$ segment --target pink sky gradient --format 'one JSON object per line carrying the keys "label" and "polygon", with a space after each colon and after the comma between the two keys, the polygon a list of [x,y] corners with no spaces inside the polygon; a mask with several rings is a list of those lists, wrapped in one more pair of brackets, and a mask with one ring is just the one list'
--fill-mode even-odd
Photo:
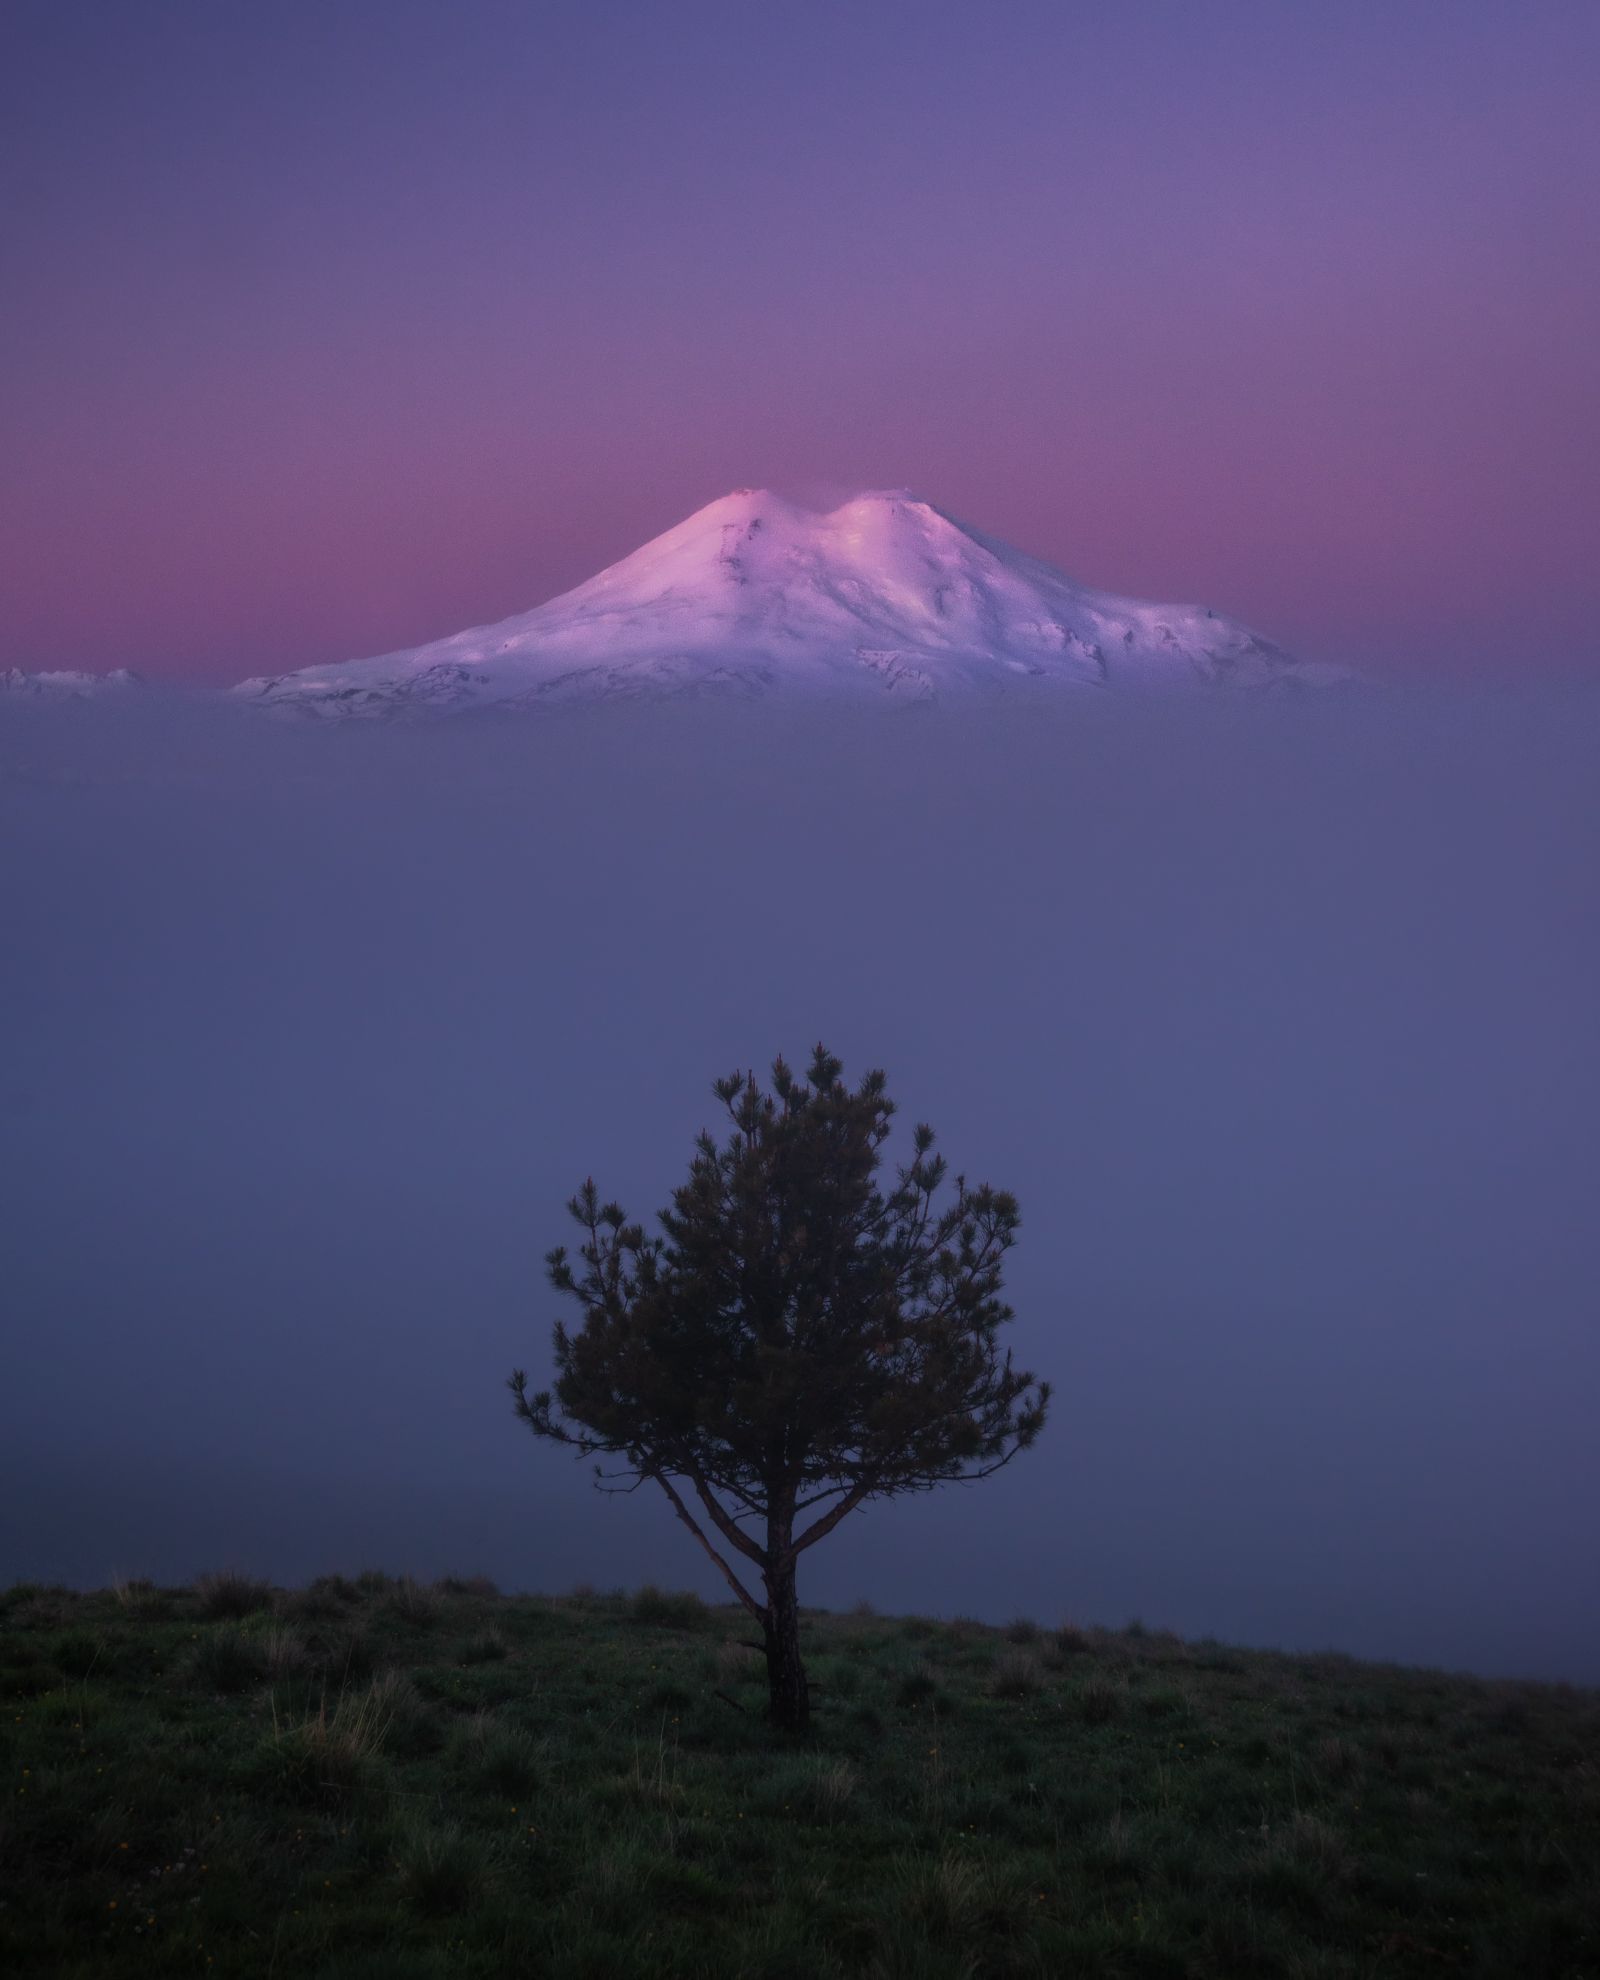
{"label": "pink sky gradient", "polygon": [[1193,6],[546,7],[118,8],[22,0],[0,24],[0,158],[6,190],[0,334],[0,666],[134,665],[154,676],[212,682],[415,643],[525,608],[573,584],[733,485],[823,493],[901,484],[1094,585],[1215,605],[1311,658],[1350,660],[1395,674],[1576,678],[1600,672],[1600,10],[1588,5]]}

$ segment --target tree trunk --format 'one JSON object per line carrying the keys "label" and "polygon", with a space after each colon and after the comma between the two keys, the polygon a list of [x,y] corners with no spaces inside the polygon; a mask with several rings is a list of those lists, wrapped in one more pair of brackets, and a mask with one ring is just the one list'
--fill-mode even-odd
{"label": "tree trunk", "polygon": [[763,1623],[769,1683],[769,1719],[776,1728],[791,1734],[806,1732],[809,1724],[809,1691],[800,1651],[795,1549],[793,1543],[795,1489],[779,1475],[769,1487],[765,1557],[763,1571],[767,1602]]}
{"label": "tree trunk", "polygon": [[805,1732],[809,1724],[809,1690],[800,1650],[794,1555],[786,1550],[770,1559],[766,1577],[768,1599],[764,1627],[769,1684],[769,1715],[773,1724],[786,1732]]}

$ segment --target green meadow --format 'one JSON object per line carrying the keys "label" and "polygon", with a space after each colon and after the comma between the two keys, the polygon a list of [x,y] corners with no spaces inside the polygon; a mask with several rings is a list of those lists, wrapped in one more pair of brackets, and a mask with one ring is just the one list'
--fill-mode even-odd
{"label": "green meadow", "polygon": [[764,1671],[742,1614],[671,1594],[505,1598],[481,1580],[326,1579],[289,1593],[225,1573],[174,1590],[133,1583],[91,1595],[22,1585],[0,1595],[0,1972],[8,1976],[325,1975],[345,1980],[444,1980],[444,1976],[929,1976],[1562,1976],[1600,1975],[1600,1694],[1300,1655],[1258,1653],[1131,1627],[1123,1632],[808,1612],[802,1625],[818,1703],[811,1736],[788,1744],[764,1724]]}

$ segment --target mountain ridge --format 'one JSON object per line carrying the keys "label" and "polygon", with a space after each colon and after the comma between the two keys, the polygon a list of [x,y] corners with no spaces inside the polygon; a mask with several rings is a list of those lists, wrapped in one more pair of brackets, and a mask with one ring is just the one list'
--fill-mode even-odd
{"label": "mountain ridge", "polygon": [[13,666],[0,669],[0,694],[28,696],[54,700],[90,699],[108,693],[116,694],[144,686],[142,677],[131,669],[120,667],[101,673],[75,669],[30,670]]}
{"label": "mountain ridge", "polygon": [[1250,629],[1199,606],[1152,604],[1089,588],[904,490],[875,491],[819,512],[767,490],[741,489],[720,497],[572,589],[526,612],[397,652],[245,680],[230,692],[243,703],[316,716],[371,716],[706,694],[751,699],[774,694],[921,701],[1068,688],[1133,692],[1183,685],[1255,691],[1326,684],[1343,671],[1299,663]]}

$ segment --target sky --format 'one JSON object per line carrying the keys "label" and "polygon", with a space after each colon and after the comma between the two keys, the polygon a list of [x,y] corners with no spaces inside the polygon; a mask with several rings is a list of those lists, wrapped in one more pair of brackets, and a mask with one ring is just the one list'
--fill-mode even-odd
{"label": "sky", "polygon": [[955,1171],[1017,1193],[1023,1225],[1006,1274],[1017,1360],[1056,1384],[1041,1442],[990,1482],[856,1515],[806,1557],[802,1601],[903,1612],[1123,1623],[1506,1674],[1600,1682],[1600,1584],[1593,1571],[1600,1278],[1600,924],[1593,887],[1600,818],[1592,697],[1428,690],[1379,696],[969,709],[627,704],[549,709],[539,719],[295,727],[168,695],[52,706],[0,696],[0,846],[0,1121],[0,1580],[184,1579],[224,1564],[293,1584],[322,1571],[487,1572],[507,1588],[720,1586],[661,1498],[599,1496],[582,1467],[514,1421],[504,1378],[551,1371],[546,1251],[572,1234],[563,1205],[587,1174],[647,1222],[684,1175],[718,1075],[830,1043],[852,1075],[883,1065],[904,1124],[929,1119]]}
{"label": "sky", "polygon": [[1584,0],[1073,4],[541,4],[95,5],[82,0],[7,0],[0,27],[0,666],[134,666],[157,678],[210,683],[410,645],[524,609],[570,586],[732,486],[771,486],[815,499],[902,485],[1091,584],[1147,597],[1210,603],[1308,658],[1350,662],[1405,681],[1596,679],[1600,615],[1600,11]]}

